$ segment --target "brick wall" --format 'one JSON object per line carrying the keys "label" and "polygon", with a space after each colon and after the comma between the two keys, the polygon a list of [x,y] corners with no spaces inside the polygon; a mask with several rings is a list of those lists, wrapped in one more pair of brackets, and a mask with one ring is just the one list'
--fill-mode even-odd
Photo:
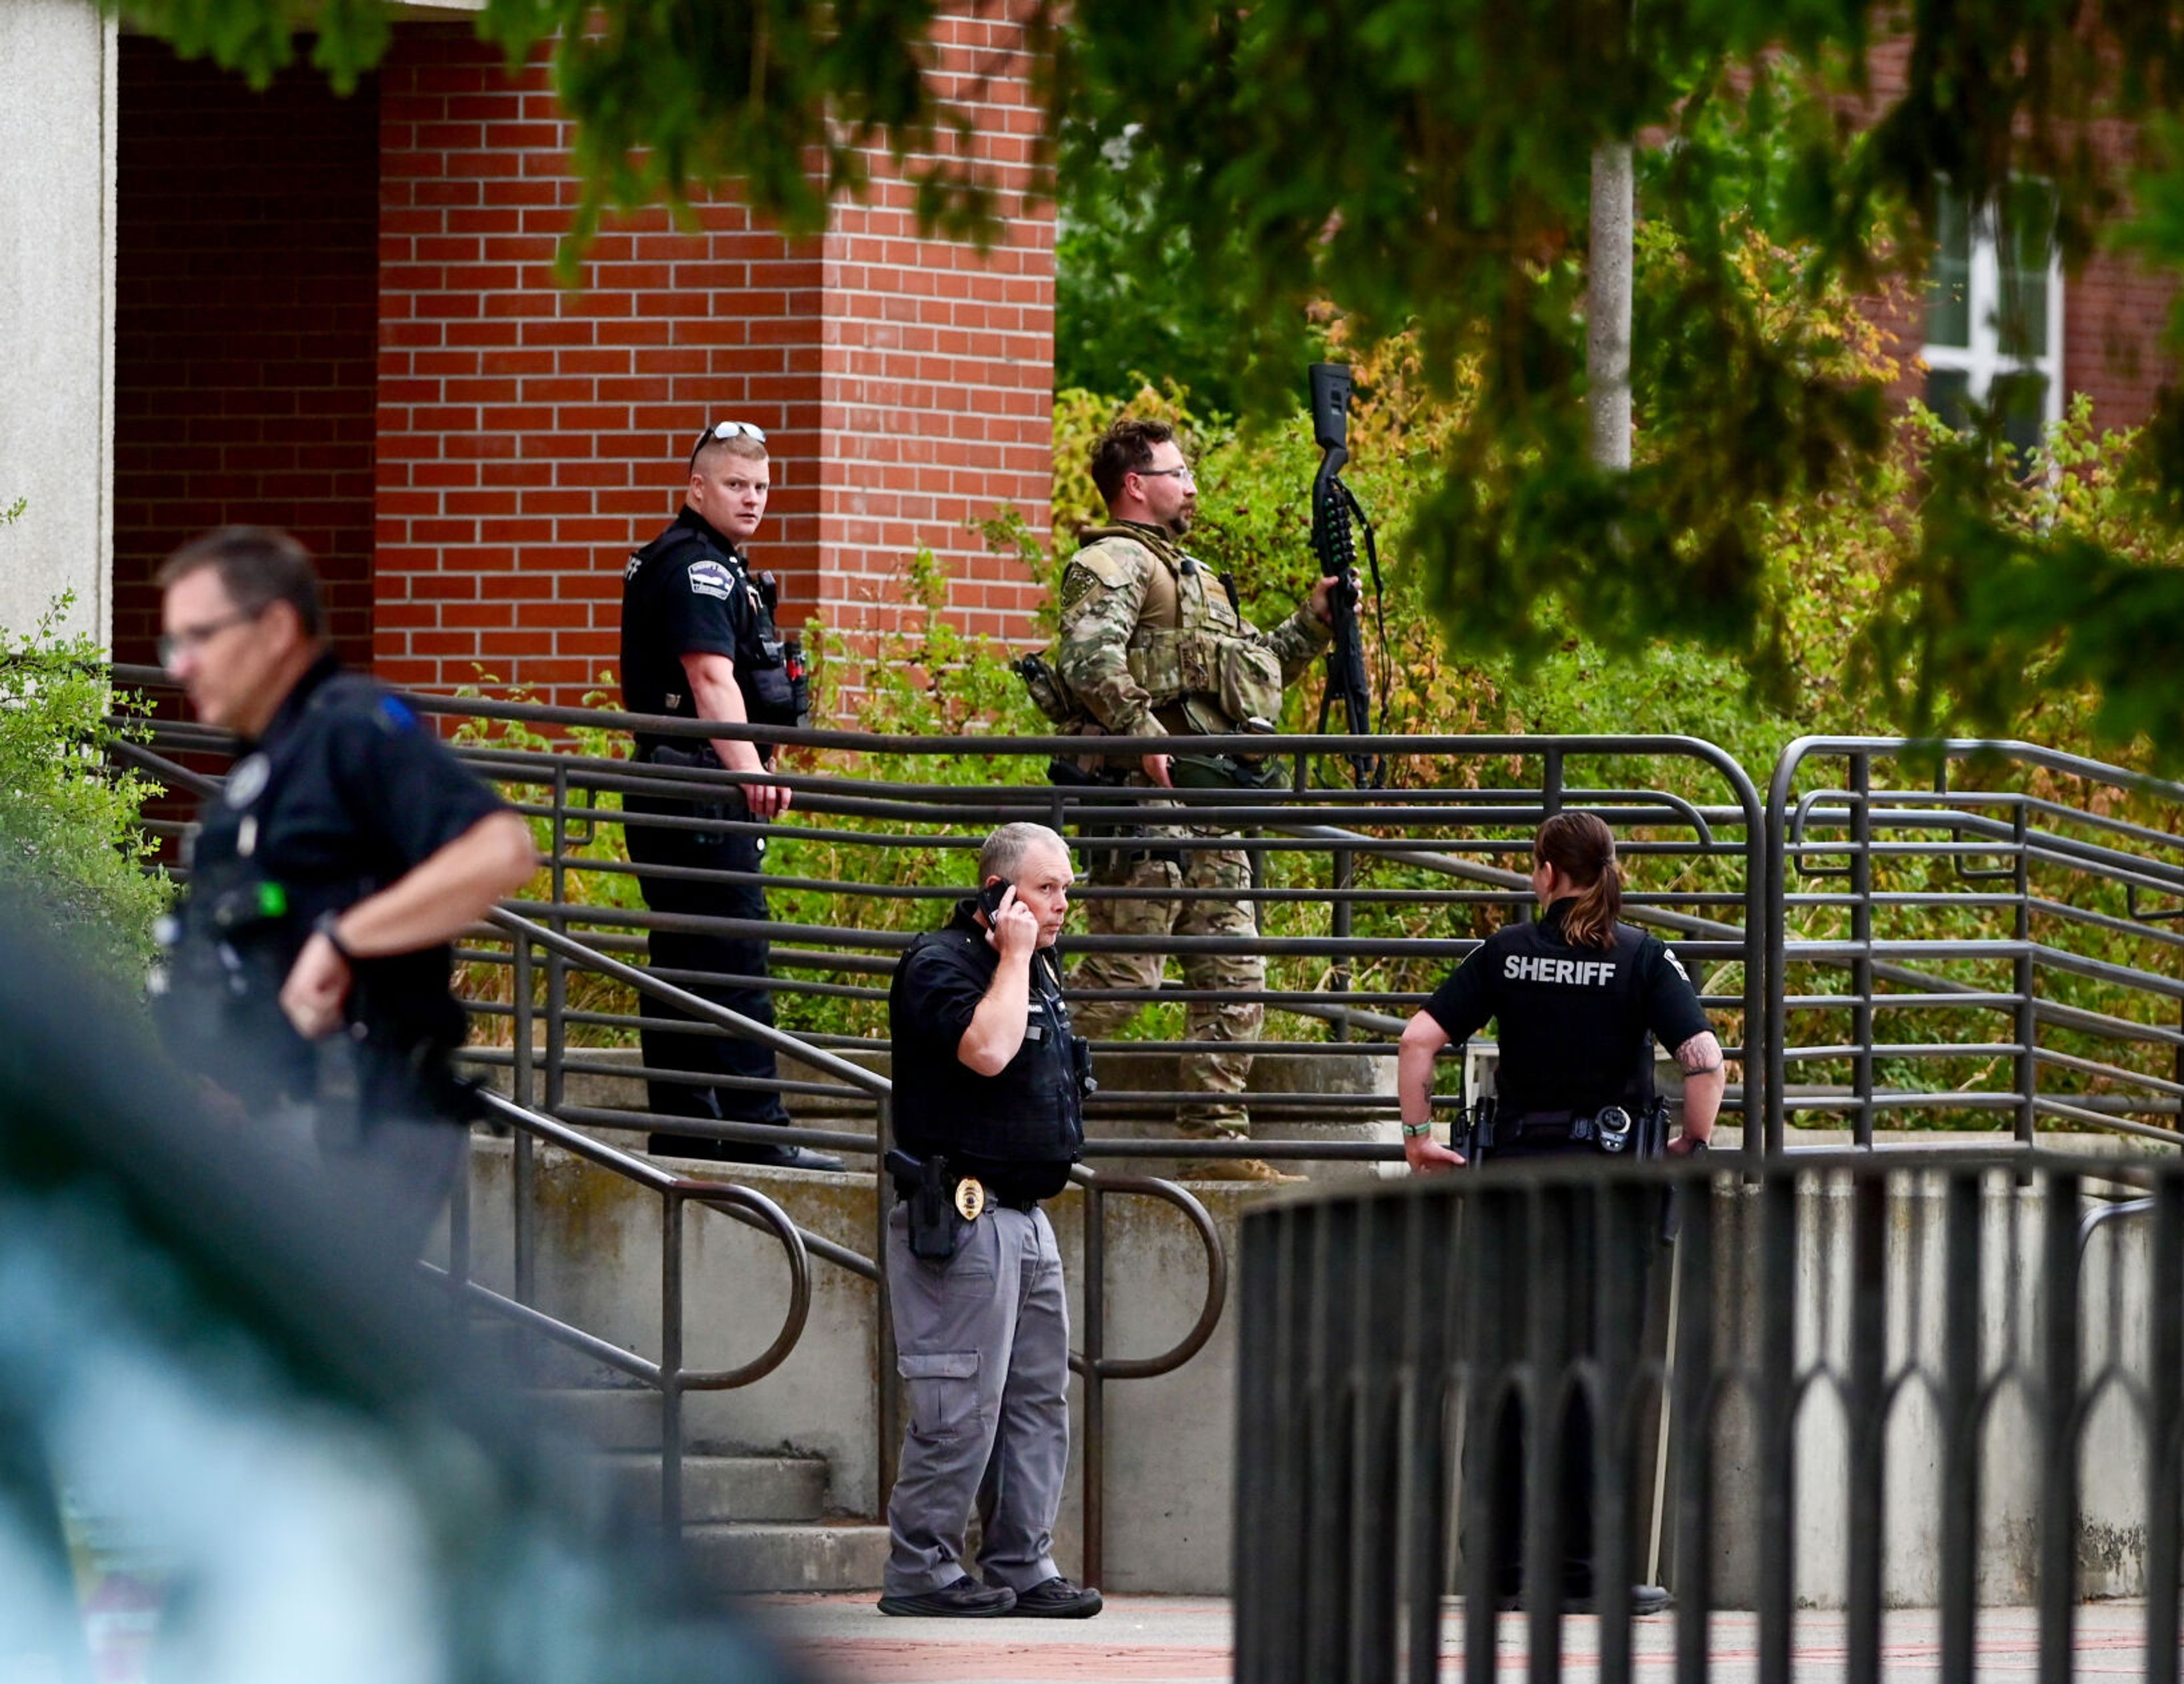
{"label": "brick wall", "polygon": [[178,544],[216,524],[253,521],[290,527],[317,555],[326,579],[332,633],[345,657],[368,660],[370,651],[378,127],[376,82],[337,99],[315,70],[292,70],[261,95],[209,65],[177,59],[164,44],[125,34],[119,70],[114,486],[114,648],[121,661],[150,661],[159,609],[151,572]]}
{"label": "brick wall", "polygon": [[950,98],[976,116],[980,154],[1013,208],[1005,241],[990,252],[917,238],[908,190],[875,161],[876,190],[866,203],[841,209],[824,244],[827,322],[822,408],[823,611],[830,623],[878,630],[899,624],[897,577],[905,553],[922,545],[933,549],[950,575],[952,619],[962,630],[1025,641],[1044,590],[1019,562],[991,555],[970,525],[1013,505],[1044,538],[1049,523],[1052,450],[1053,220],[1045,211],[1023,215],[1021,201],[1042,115],[1033,102],[1019,26],[1005,17],[944,19],[934,35],[941,84]]}
{"label": "brick wall", "polygon": [[[621,565],[679,507],[689,444],[709,418],[748,418],[768,431],[777,489],[753,559],[782,576],[786,624],[822,612],[831,625],[866,632],[889,621],[895,569],[921,544],[946,555],[961,619],[985,629],[1028,633],[1034,595],[1017,562],[989,555],[961,523],[1012,499],[1040,530],[1047,521],[1052,225],[1042,210],[989,259],[949,243],[916,240],[901,188],[882,187],[870,207],[847,209],[823,240],[791,243],[731,204],[707,205],[689,230],[655,214],[612,222],[588,253],[580,289],[560,288],[550,266],[577,191],[543,64],[514,76],[460,25],[402,29],[382,73],[376,659],[389,681],[436,689],[472,681],[478,669],[571,703],[616,661]],[[983,147],[1020,170],[1034,121],[1021,64],[1006,58],[1011,25],[966,21],[945,26],[944,69],[1003,68],[982,90]]]}

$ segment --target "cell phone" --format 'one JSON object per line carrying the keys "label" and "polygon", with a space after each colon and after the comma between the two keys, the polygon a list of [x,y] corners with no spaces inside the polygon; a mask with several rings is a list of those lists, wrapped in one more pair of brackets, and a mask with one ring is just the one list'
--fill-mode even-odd
{"label": "cell phone", "polygon": [[1001,909],[1003,901],[1012,887],[1010,884],[997,880],[982,887],[978,894],[978,901],[990,926],[996,923]]}

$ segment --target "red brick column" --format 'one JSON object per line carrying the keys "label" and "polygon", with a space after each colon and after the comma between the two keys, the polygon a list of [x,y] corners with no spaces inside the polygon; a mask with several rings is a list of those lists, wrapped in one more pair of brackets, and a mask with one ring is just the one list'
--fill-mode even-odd
{"label": "red brick column", "polygon": [[[989,555],[961,523],[1013,501],[1040,530],[1047,519],[1052,241],[1050,211],[1022,216],[991,256],[916,236],[904,188],[883,185],[822,240],[792,243],[728,204],[705,207],[694,231],[654,214],[611,223],[588,253],[580,290],[561,288],[550,267],[575,198],[563,125],[542,63],[515,77],[460,25],[403,29],[382,75],[381,270],[375,659],[382,678],[433,689],[472,682],[478,668],[571,703],[616,663],[621,563],[679,507],[689,445],[708,418],[747,418],[768,430],[778,488],[753,556],[783,579],[783,621],[866,629],[886,622],[895,571],[922,544],[946,555],[964,622],[982,630],[1027,632],[1035,594],[1014,560]],[[1008,54],[1015,25],[964,20],[943,33],[942,61],[968,92],[973,62],[982,72],[979,145],[1021,180],[1034,122],[1023,60]]]}
{"label": "red brick column", "polygon": [[976,115],[979,161],[993,170],[1011,214],[1004,241],[991,251],[918,238],[907,187],[879,179],[866,203],[840,209],[825,243],[821,593],[825,618],[844,629],[885,629],[898,624],[896,581],[904,557],[921,546],[934,550],[950,576],[953,620],[966,631],[1026,639],[1042,592],[1019,562],[991,555],[970,526],[1012,505],[1045,538],[1051,488],[1054,226],[1049,207],[1027,213],[1022,201],[1042,115],[1033,102],[1021,25],[1003,17],[956,16],[936,31],[940,79],[950,98]]}

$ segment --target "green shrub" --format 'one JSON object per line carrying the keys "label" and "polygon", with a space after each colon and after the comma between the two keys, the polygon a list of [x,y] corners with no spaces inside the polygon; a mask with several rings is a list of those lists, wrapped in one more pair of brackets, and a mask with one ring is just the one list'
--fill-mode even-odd
{"label": "green shrub", "polygon": [[73,599],[64,594],[27,634],[0,633],[0,868],[31,904],[47,908],[54,924],[78,942],[92,965],[123,981],[140,979],[152,950],[150,929],[168,900],[168,881],[151,862],[156,845],[142,828],[142,809],[161,789],[140,772],[114,763],[104,748],[116,735],[142,739],[142,728],[110,723],[109,717],[142,710],[142,698],[112,690],[97,640],[58,631]]}

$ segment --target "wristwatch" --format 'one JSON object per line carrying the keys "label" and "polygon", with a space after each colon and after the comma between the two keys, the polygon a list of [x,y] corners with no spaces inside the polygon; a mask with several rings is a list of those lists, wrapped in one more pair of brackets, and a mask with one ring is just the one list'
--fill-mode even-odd
{"label": "wristwatch", "polygon": [[354,967],[358,962],[357,956],[344,944],[338,933],[339,912],[330,910],[320,914],[313,924],[314,933],[324,938],[344,962]]}

